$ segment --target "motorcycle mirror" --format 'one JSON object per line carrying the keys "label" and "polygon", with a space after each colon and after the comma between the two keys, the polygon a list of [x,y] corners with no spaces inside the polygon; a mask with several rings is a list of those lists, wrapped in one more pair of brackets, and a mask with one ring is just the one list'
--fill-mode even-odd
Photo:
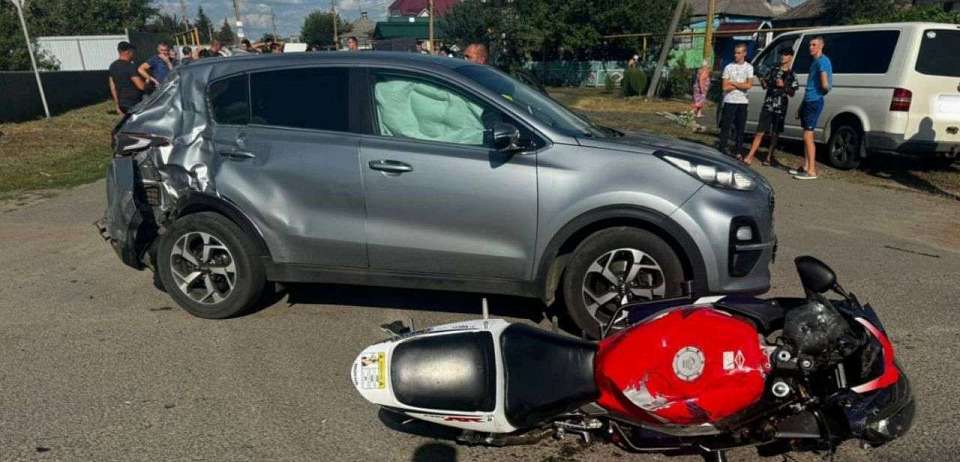
{"label": "motorcycle mirror", "polygon": [[795,259],[795,264],[803,287],[809,293],[823,294],[829,290],[839,288],[834,271],[822,261],[810,256],[800,256]]}

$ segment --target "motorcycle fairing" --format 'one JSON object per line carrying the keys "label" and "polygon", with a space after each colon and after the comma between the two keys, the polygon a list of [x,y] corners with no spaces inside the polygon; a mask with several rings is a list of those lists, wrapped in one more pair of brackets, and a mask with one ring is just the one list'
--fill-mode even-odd
{"label": "motorcycle fairing", "polygon": [[[503,361],[497,338],[511,324],[501,319],[491,319],[463,322],[437,326],[396,339],[373,345],[363,350],[354,362],[351,372],[353,384],[361,395],[370,402],[396,410],[418,419],[443,425],[480,432],[507,433],[518,430],[505,416]],[[394,368],[391,367],[398,347],[406,343],[424,339],[443,337],[453,341],[465,335],[476,341],[479,335],[487,337],[489,350],[493,355],[494,370],[488,372],[494,374],[493,386],[494,396],[492,409],[480,405],[469,411],[466,406],[446,406],[460,409],[425,408],[426,398],[418,395],[412,401],[409,396],[398,396],[394,384]],[[419,370],[441,378],[444,373],[456,373],[456,371],[432,370],[428,367]]]}

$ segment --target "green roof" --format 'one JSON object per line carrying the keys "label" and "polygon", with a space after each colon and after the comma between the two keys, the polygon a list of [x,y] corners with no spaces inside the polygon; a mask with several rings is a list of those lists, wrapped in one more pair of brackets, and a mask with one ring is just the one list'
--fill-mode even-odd
{"label": "green roof", "polygon": [[[404,38],[426,39],[429,38],[429,24],[426,22],[417,22],[381,21],[376,23],[374,34],[374,39],[381,40],[387,39]],[[435,27],[435,33],[437,32]]]}

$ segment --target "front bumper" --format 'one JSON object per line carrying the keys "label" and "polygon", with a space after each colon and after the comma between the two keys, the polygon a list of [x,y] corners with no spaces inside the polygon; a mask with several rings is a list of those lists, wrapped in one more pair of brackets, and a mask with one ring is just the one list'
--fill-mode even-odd
{"label": "front bumper", "polygon": [[[686,202],[672,217],[688,230],[703,257],[707,279],[706,288],[710,294],[760,294],[770,289],[770,264],[775,258],[777,246],[773,215],[775,205],[773,191],[764,181],[757,190],[748,192],[724,190],[705,186]],[[750,227],[750,239],[743,240],[737,239],[737,230],[742,227]]]}

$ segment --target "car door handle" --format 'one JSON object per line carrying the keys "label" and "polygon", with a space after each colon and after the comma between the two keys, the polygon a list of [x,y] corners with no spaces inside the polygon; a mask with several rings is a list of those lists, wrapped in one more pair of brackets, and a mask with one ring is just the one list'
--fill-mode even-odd
{"label": "car door handle", "polygon": [[392,173],[404,173],[413,171],[413,167],[408,164],[402,162],[390,160],[377,160],[375,161],[370,161],[368,165],[372,169]]}
{"label": "car door handle", "polygon": [[218,151],[220,155],[229,159],[237,160],[251,159],[257,157],[254,153],[247,151],[233,149],[231,150]]}

